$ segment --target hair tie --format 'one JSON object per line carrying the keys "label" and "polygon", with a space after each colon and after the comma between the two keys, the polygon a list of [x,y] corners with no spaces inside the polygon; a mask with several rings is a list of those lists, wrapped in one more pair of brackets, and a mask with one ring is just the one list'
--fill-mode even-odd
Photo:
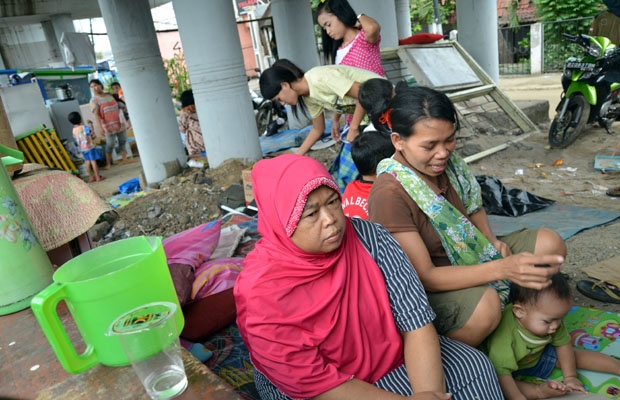
{"label": "hair tie", "polygon": [[392,130],[391,113],[393,109],[394,108],[389,108],[383,112],[379,118],[379,122],[385,125],[387,125],[390,130]]}

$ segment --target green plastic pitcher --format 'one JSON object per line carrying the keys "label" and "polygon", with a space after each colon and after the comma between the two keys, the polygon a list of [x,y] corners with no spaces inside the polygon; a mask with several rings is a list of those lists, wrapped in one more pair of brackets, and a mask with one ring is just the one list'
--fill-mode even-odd
{"label": "green plastic pitcher", "polygon": [[47,255],[36,236],[28,216],[14,187],[5,166],[9,166],[23,161],[23,154],[19,151],[0,145],[0,154],[2,154],[0,165],[0,254],[6,255],[0,264],[0,316],[22,310],[29,307],[32,297],[37,293],[48,286],[52,281],[53,268]]}
{"label": "green plastic pitcher", "polygon": [[[99,363],[109,366],[124,366],[130,363],[117,337],[113,337],[106,335],[112,322],[128,311],[147,303],[162,301],[172,302],[180,307],[160,237],[150,237],[140,236],[109,243],[86,252],[70,260],[59,268],[53,275],[54,283],[35,296],[32,300],[31,308],[57,357],[66,371],[73,373],[80,373]],[[57,313],[57,305],[61,300],[65,301],[86,346],[83,354],[78,354],[60,320]],[[175,316],[177,327],[180,333],[184,323],[183,315],[180,311]]]}

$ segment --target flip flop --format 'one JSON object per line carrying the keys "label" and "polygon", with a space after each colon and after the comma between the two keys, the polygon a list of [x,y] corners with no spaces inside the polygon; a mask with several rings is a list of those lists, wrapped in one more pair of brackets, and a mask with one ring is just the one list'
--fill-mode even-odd
{"label": "flip flop", "polygon": [[587,297],[603,302],[620,304],[620,289],[614,285],[603,281],[579,280],[576,286],[578,291]]}
{"label": "flip flop", "polygon": [[609,188],[606,192],[607,195],[613,197],[620,197],[620,187],[615,187],[613,188]]}

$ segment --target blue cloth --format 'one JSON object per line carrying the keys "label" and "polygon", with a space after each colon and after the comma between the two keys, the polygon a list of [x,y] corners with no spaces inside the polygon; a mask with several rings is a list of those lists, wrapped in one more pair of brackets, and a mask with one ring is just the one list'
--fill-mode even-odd
{"label": "blue cloth", "polygon": [[[308,134],[313,127],[310,125],[298,130],[292,129],[282,131],[270,136],[259,137],[262,153],[265,155],[294,147],[298,147]],[[322,136],[331,135],[331,120],[325,120],[325,130]]]}
{"label": "blue cloth", "polygon": [[526,228],[532,229],[544,227],[555,230],[565,240],[583,230],[610,222],[620,217],[620,213],[612,210],[596,209],[578,206],[568,205],[561,205],[557,203],[543,209],[516,217],[512,217],[493,215],[489,215],[488,218],[493,232],[498,236],[503,236],[513,232]]}
{"label": "blue cloth", "polygon": [[345,139],[349,129],[349,125],[346,125],[342,132],[341,139],[342,140],[339,152],[329,169],[330,173],[338,185],[341,193],[343,193],[347,185],[359,177],[359,173],[351,155],[351,150],[352,144],[346,141]]}
{"label": "blue cloth", "polygon": [[101,158],[98,150],[96,149],[98,148],[94,148],[87,151],[82,151],[82,154],[85,160],[90,161],[98,160]]}

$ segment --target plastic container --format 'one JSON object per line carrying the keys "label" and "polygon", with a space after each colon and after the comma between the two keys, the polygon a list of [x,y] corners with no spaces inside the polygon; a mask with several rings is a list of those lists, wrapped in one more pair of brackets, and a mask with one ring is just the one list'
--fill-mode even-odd
{"label": "plastic container", "polygon": [[[79,373],[99,363],[109,366],[122,366],[130,363],[118,339],[107,335],[110,325],[121,315],[132,309],[147,303],[159,301],[171,302],[180,307],[160,237],[151,237],[139,236],[109,243],[86,252],[66,262],[53,275],[54,283],[32,299],[32,310],[61,364],[68,372]],[[81,355],[77,353],[57,313],[57,305],[61,300],[65,301],[87,347]],[[184,322],[183,315],[180,311],[175,316],[178,332],[182,330]]]}
{"label": "plastic container", "polygon": [[6,255],[0,264],[0,315],[12,313],[28,308],[32,297],[52,282],[53,269],[47,254],[41,245],[33,229],[27,214],[15,189],[5,166],[15,165],[23,162],[23,154],[19,151],[0,145],[0,153],[2,157],[0,168],[0,254]]}

